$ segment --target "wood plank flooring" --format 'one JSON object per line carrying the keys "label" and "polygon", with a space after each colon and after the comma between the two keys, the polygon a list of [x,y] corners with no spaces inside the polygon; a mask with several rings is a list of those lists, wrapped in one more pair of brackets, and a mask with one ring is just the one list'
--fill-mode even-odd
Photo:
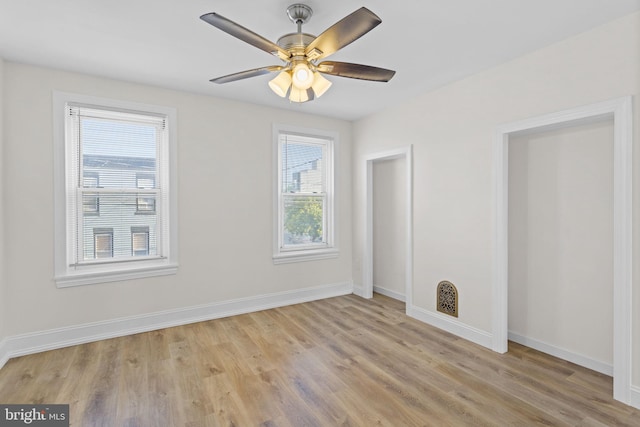
{"label": "wood plank flooring", "polygon": [[69,403],[71,426],[147,426],[170,427],[233,426],[526,426],[534,425],[611,426],[640,426],[640,412],[613,400],[611,378],[510,342],[509,353],[501,355],[404,316],[404,304],[378,294],[370,301],[351,295],[86,344],[12,359],[0,371],[0,403]]}

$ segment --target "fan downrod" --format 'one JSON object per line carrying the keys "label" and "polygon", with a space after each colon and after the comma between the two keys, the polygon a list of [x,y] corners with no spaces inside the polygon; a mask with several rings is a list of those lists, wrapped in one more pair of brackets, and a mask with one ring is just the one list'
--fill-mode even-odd
{"label": "fan downrod", "polygon": [[292,23],[297,24],[297,32],[295,33],[286,34],[277,40],[277,45],[286,50],[294,52],[294,56],[300,55],[304,55],[304,48],[312,42],[316,38],[313,35],[302,33],[302,25],[309,21],[313,13],[312,8],[304,4],[291,4],[287,9],[287,14]]}

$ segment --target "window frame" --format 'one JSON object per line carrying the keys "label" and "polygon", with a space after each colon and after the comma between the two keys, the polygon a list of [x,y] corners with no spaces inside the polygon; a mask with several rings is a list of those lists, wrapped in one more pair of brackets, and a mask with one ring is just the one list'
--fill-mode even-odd
{"label": "window frame", "polygon": [[[54,169],[54,217],[55,225],[54,240],[55,244],[54,259],[55,265],[54,280],[58,288],[108,282],[129,280],[147,277],[176,274],[178,266],[177,217],[177,110],[172,107],[153,105],[58,91],[53,91]],[[78,216],[77,207],[68,203],[69,193],[77,188],[77,184],[68,182],[67,165],[73,168],[74,160],[70,158],[69,140],[67,132],[67,109],[69,104],[108,111],[164,116],[167,128],[166,137],[161,141],[157,158],[164,163],[165,169],[157,178],[160,184],[162,201],[160,205],[162,222],[158,230],[158,237],[162,245],[160,257],[140,257],[140,260],[127,258],[121,261],[77,264],[70,260],[75,260],[73,239],[75,223],[72,218]]]}
{"label": "window frame", "polygon": [[[273,143],[273,253],[272,258],[274,264],[290,263],[335,258],[340,254],[337,242],[337,223],[335,219],[337,215],[336,178],[335,171],[337,170],[338,158],[339,136],[338,132],[280,124],[273,124]],[[324,151],[326,157],[324,161],[325,175],[324,209],[323,228],[324,242],[305,245],[285,246],[283,242],[284,226],[284,202],[285,198],[308,197],[308,193],[298,193],[284,196],[282,189],[282,151],[281,135],[287,135],[326,140],[326,145]],[[321,197],[315,193],[316,198]]]}

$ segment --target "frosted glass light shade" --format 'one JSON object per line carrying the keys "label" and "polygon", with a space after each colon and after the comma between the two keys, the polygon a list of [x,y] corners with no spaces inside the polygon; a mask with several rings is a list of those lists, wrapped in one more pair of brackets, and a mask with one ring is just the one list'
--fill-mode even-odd
{"label": "frosted glass light shade", "polygon": [[312,86],[311,86],[313,90],[316,97],[320,97],[331,87],[332,83],[318,72],[314,72],[314,78]]}
{"label": "frosted glass light shade", "polygon": [[291,75],[286,71],[282,71],[273,79],[268,83],[272,91],[281,97],[285,97],[289,88],[292,82]]}
{"label": "frosted glass light shade", "polygon": [[307,65],[304,63],[300,63],[295,66],[293,70],[292,77],[293,86],[299,89],[308,89],[313,83],[314,79],[314,75]]}
{"label": "frosted glass light shade", "polygon": [[293,102],[305,102],[309,100],[309,97],[306,89],[300,89],[293,85],[290,92],[289,99]]}

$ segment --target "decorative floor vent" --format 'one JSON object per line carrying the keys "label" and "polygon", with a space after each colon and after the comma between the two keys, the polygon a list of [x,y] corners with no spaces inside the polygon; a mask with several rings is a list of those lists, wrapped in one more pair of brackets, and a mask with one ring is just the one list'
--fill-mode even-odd
{"label": "decorative floor vent", "polygon": [[458,293],[457,289],[451,282],[447,281],[441,281],[437,287],[437,311],[456,317],[458,317]]}

